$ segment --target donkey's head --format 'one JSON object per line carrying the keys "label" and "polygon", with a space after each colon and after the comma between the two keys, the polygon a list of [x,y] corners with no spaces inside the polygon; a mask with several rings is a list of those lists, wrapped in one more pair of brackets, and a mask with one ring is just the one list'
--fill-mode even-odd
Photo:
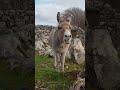
{"label": "donkey's head", "polygon": [[62,36],[61,40],[62,38],[65,44],[70,44],[71,42],[72,35],[71,32],[71,23],[70,25],[71,21],[71,18],[69,17],[66,19],[61,18],[60,12],[58,12],[57,15],[58,26],[58,30],[61,32]]}

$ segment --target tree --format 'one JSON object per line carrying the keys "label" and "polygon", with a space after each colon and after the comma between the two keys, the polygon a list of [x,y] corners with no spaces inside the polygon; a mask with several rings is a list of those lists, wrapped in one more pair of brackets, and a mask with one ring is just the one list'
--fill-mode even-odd
{"label": "tree", "polygon": [[72,20],[71,25],[79,27],[83,29],[84,31],[85,29],[85,12],[79,8],[73,7],[71,8],[69,8],[64,11],[62,15],[63,17],[64,18],[71,17]]}

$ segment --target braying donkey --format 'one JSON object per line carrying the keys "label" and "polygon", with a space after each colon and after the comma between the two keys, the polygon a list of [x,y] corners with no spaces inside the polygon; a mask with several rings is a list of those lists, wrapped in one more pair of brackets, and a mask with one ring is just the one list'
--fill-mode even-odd
{"label": "braying donkey", "polygon": [[50,34],[48,42],[52,49],[53,49],[54,55],[54,66],[57,68],[58,72],[61,68],[62,70],[63,72],[64,70],[65,57],[71,42],[72,37],[71,32],[71,26],[70,24],[71,20],[69,16],[67,19],[65,19],[61,18],[60,12],[57,13],[58,28],[57,30],[52,30]]}

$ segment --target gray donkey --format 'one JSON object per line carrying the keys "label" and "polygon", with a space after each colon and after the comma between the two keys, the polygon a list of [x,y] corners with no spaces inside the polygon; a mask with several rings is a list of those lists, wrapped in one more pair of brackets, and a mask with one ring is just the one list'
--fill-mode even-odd
{"label": "gray donkey", "polygon": [[54,53],[54,65],[57,69],[59,72],[60,68],[61,66],[61,68],[64,73],[64,69],[65,57],[71,42],[72,37],[71,32],[71,27],[70,23],[71,21],[70,17],[66,19],[61,18],[60,12],[57,13],[58,28],[57,30],[52,30],[50,34],[48,42],[52,49],[53,49]]}

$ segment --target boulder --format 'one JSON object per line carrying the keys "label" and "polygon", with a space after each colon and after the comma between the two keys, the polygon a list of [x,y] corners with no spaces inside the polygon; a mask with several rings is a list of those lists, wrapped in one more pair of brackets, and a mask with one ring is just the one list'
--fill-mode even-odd
{"label": "boulder", "polygon": [[117,88],[120,87],[120,60],[118,56],[118,54],[112,43],[112,41],[108,31],[103,29],[99,29],[101,30],[94,30],[93,35],[93,47],[94,63],[94,68],[97,78],[97,79],[99,82],[100,87],[104,88],[105,90],[109,90],[113,88]]}
{"label": "boulder", "polygon": [[74,38],[73,40],[72,38],[72,42],[70,48],[69,52],[70,50],[71,59],[75,61],[74,62],[78,63],[79,64],[83,64],[81,63],[85,62],[85,51],[80,39],[78,38]]}

